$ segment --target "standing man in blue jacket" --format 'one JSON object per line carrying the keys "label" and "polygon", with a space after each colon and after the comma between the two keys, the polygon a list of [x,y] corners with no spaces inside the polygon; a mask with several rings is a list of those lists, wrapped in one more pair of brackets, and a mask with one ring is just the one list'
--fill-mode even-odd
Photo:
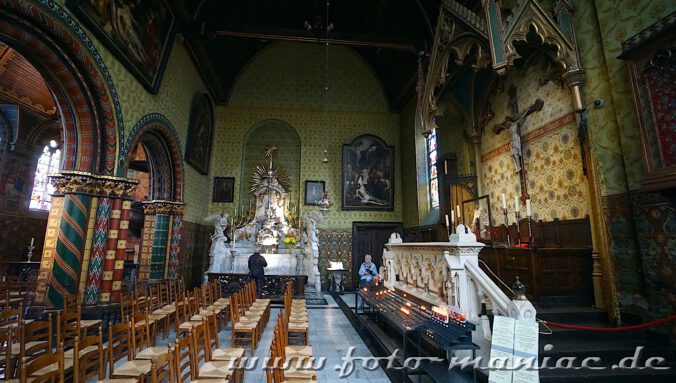
{"label": "standing man in blue jacket", "polygon": [[[378,270],[376,265],[372,261],[372,257],[370,254],[366,254],[363,262],[360,267],[359,272],[360,279],[359,286],[360,289],[366,288],[370,288],[374,286],[374,279],[378,274]],[[363,311],[363,301],[359,295],[357,295],[358,304],[358,308]]]}

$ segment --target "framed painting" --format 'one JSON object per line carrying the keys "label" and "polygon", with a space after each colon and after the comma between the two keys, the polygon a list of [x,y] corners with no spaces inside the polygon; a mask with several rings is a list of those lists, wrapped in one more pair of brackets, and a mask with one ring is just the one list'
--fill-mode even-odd
{"label": "framed painting", "polygon": [[305,200],[304,205],[315,205],[322,199],[325,188],[325,181],[317,181],[305,180]]}
{"label": "framed painting", "polygon": [[349,144],[343,145],[342,158],[342,190],[341,201],[343,210],[371,210],[394,211],[394,147],[385,143],[382,139],[373,135],[363,135],[356,138]]}
{"label": "framed painting", "polygon": [[214,180],[213,189],[212,202],[228,203],[232,203],[234,199],[234,185],[235,177],[215,177]]}
{"label": "framed painting", "polygon": [[214,131],[214,123],[213,108],[211,100],[206,93],[198,93],[194,98],[191,107],[185,153],[185,161],[199,172],[204,175],[208,174],[209,170],[212,143]]}
{"label": "framed painting", "polygon": [[176,18],[166,0],[118,0],[110,1],[66,0],[67,6],[76,14],[78,18],[116,57],[143,86],[152,94],[157,93],[173,42],[176,29]]}

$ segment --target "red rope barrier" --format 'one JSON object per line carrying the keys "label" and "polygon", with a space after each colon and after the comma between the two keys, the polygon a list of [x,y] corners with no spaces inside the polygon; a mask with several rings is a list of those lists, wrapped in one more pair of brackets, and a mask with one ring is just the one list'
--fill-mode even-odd
{"label": "red rope barrier", "polygon": [[545,325],[561,328],[577,330],[593,331],[598,332],[620,332],[637,330],[662,324],[676,320],[676,315],[671,315],[671,316],[653,321],[641,324],[629,326],[622,327],[608,328],[604,328],[585,326],[564,324],[555,322],[547,321],[542,321]]}

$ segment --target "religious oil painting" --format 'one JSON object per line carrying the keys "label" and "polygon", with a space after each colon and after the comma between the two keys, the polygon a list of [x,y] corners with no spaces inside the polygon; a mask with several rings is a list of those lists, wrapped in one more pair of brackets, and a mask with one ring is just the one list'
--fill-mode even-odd
{"label": "religious oil painting", "polygon": [[232,203],[234,199],[234,177],[214,177],[213,191],[212,202]]}
{"label": "religious oil painting", "polygon": [[158,92],[160,84],[175,34],[175,17],[166,0],[67,0],[67,5],[77,16],[96,36],[125,66],[150,93],[154,94]]}
{"label": "religious oil painting", "polygon": [[343,145],[342,160],[342,196],[341,201],[343,210],[373,210],[392,211],[394,207],[394,148],[378,137],[371,135],[363,135],[354,139],[352,143]]}
{"label": "religious oil painting", "polygon": [[211,100],[206,93],[198,93],[193,100],[190,113],[188,135],[186,140],[185,161],[202,174],[208,174],[209,168],[214,130],[214,123],[213,108]]}
{"label": "religious oil painting", "polygon": [[322,199],[325,188],[325,181],[317,181],[305,180],[305,200],[304,205],[315,205]]}

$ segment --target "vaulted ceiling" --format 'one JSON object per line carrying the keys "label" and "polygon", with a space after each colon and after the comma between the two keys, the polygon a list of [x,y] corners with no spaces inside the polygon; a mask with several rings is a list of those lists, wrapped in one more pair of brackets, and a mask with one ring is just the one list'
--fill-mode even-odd
{"label": "vaulted ceiling", "polygon": [[[175,0],[174,4],[183,27],[182,33],[195,61],[218,103],[227,104],[230,92],[239,74],[251,59],[270,44],[280,41],[301,41],[315,43],[323,43],[326,36],[327,0],[296,0],[290,1],[268,0]],[[400,110],[415,90],[418,54],[431,47],[440,0],[330,0],[328,24],[334,24],[329,33],[330,44],[338,44],[350,48],[368,64],[379,79],[385,91],[392,110]]]}
{"label": "vaulted ceiling", "polygon": [[54,117],[56,113],[56,107],[52,95],[43,78],[37,70],[20,54],[8,46],[0,42],[0,96],[6,101],[11,101],[26,107],[47,117]]}

